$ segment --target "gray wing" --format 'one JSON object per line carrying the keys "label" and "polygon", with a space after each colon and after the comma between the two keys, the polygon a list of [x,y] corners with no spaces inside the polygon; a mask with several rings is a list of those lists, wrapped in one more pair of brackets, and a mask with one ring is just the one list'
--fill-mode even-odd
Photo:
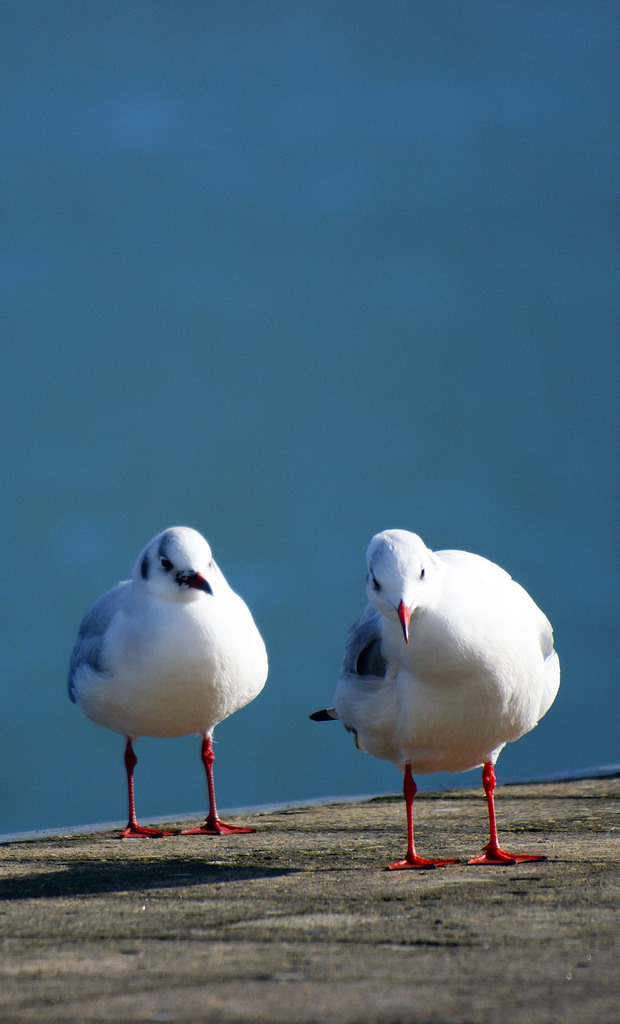
{"label": "gray wing", "polygon": [[553,634],[552,627],[542,612],[542,617],[540,636],[541,651],[544,659],[544,684],[538,716],[539,721],[550,707],[556,697],[560,683],[560,665],[559,658],[554,648]]}
{"label": "gray wing", "polygon": [[335,695],[335,703],[340,709],[339,716],[348,732],[353,734],[356,747],[361,750],[365,749],[358,734],[357,728],[349,721],[347,712],[341,713],[350,703],[345,694],[355,692],[359,695],[365,693],[369,696],[384,684],[388,667],[381,650],[381,617],[379,612],[369,603],[364,609],[349,631],[340,676]]}
{"label": "gray wing", "polygon": [[[372,605],[368,604],[350,629],[348,634],[341,674],[341,678],[344,676],[369,683],[386,678],[387,664],[381,653],[380,615]],[[314,721],[338,720],[339,716],[333,707],[315,712],[309,716]],[[356,736],[356,745],[359,745],[356,730],[344,723],[347,730]]]}
{"label": "gray wing", "polygon": [[381,653],[381,615],[369,602],[349,631],[343,661],[342,672],[354,676],[361,677],[386,678],[387,664]]}
{"label": "gray wing", "polygon": [[94,603],[83,618],[71,657],[68,678],[68,690],[70,699],[75,703],[75,675],[79,668],[85,665],[97,672],[104,673],[105,669],[102,663],[103,640],[110,623],[124,600],[130,581],[124,581],[106,593]]}

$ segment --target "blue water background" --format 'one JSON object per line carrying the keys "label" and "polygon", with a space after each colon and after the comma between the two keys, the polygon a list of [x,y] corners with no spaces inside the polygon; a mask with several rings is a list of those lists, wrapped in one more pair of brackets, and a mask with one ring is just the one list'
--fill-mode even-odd
{"label": "blue water background", "polygon": [[[2,387],[1,474],[2,487],[0,828],[2,832],[122,819],[126,812],[121,738],[84,720],[65,693],[66,668],[80,619],[96,596],[128,575],[141,546],[166,525],[186,523],[205,533],[225,574],[250,605],[266,641],[272,670],[262,696],[216,730],[216,786],[221,807],[399,789],[394,767],[361,754],[338,724],[318,726],[307,715],[331,701],[347,630],[364,602],[364,550],[372,533],[392,526],[416,530],[432,548],[461,547],[495,559],[523,583],[552,620],[564,672],[560,695],[540,727],[501,754],[499,780],[618,762],[620,685],[618,223],[618,107],[619,5],[601,2],[366,2],[360,0],[25,2],[3,5],[0,68],[2,127],[0,142]],[[138,817],[205,809],[206,798],[198,738],[138,741]],[[425,786],[479,782],[470,775],[419,779]]]}

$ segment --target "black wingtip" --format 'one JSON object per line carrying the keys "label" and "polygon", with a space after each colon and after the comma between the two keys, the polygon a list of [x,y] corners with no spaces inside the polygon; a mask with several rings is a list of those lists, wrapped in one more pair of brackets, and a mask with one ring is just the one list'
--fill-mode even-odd
{"label": "black wingtip", "polygon": [[326,721],[337,720],[338,717],[335,712],[333,708],[331,709],[323,709],[316,712],[310,715],[309,718],[314,721]]}

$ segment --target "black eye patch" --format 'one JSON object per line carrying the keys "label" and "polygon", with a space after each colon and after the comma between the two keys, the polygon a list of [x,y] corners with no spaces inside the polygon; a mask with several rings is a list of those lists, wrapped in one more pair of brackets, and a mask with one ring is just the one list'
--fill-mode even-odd
{"label": "black eye patch", "polygon": [[163,555],[160,560],[163,569],[167,572],[171,570],[173,566],[170,560]]}

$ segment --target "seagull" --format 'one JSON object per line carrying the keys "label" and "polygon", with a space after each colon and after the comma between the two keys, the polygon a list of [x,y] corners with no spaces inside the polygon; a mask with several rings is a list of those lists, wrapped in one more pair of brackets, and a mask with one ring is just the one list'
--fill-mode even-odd
{"label": "seagull", "polygon": [[124,760],[127,777],[129,816],[122,838],[157,837],[179,833],[142,827],[136,820],[133,777],[137,760],[132,743],[140,736],[175,737],[197,732],[202,737],[201,756],[206,775],[210,811],[201,827],[187,830],[182,834],[224,834],[252,832],[256,829],[225,824],[218,816],[214,792],[212,734],[216,725],[255,698],[264,686],[269,668],[264,644],[246,604],[230,587],[212,557],[210,546],[201,534],[191,528],[179,526],[163,530],[146,545],[134,567],[131,580],[122,582],[99,598],[84,616],[71,657],[68,678],[69,697],[93,721],[126,736]]}
{"label": "seagull", "polygon": [[388,530],[373,536],[366,553],[367,569],[366,592],[369,602],[350,630],[332,707],[309,716],[316,721],[340,719],[361,750],[394,763],[403,773],[407,823],[407,851],[404,859],[391,864],[389,869],[434,868],[459,861],[421,858],[415,851],[413,831],[413,802],[417,790],[412,773],[461,772],[482,766],[482,780],[488,807],[490,838],[481,855],[469,860],[470,864],[504,865],[544,859],[541,855],[509,853],[499,846],[494,803],[495,775],[494,766],[502,747],[531,730],[551,706],[559,687],[560,669],[549,621],[526,592],[505,570],[479,555],[457,550],[431,552],[417,535],[405,530]]}

